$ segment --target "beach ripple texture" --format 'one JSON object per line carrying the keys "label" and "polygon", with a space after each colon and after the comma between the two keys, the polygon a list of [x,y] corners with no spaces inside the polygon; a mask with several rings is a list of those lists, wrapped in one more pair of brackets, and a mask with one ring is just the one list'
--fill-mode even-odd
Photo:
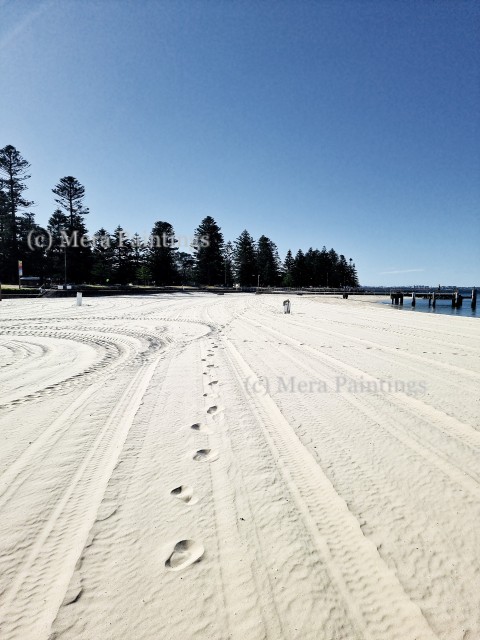
{"label": "beach ripple texture", "polygon": [[366,299],[293,297],[291,315],[284,315],[280,296],[181,294],[87,299],[77,308],[74,299],[7,300],[0,303],[0,632],[1,640],[155,640],[434,640],[478,640],[480,636],[480,396],[480,325],[477,319],[400,313]]}

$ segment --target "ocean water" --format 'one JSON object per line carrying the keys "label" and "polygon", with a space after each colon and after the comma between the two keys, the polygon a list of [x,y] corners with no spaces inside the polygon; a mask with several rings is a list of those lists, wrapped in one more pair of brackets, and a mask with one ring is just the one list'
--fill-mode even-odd
{"label": "ocean water", "polygon": [[[437,300],[435,308],[428,305],[428,299],[416,299],[416,306],[412,307],[411,303],[412,299],[405,296],[403,305],[392,305],[390,300],[387,302],[382,300],[381,304],[386,304],[397,311],[407,311],[415,313],[429,313],[447,315],[451,315],[467,317],[475,317],[480,318],[480,294],[477,299],[477,306],[476,310],[471,310],[471,299],[464,297],[462,307],[458,308],[452,308],[451,300]],[[460,292],[463,296],[471,295],[471,290],[463,292],[461,289]]]}

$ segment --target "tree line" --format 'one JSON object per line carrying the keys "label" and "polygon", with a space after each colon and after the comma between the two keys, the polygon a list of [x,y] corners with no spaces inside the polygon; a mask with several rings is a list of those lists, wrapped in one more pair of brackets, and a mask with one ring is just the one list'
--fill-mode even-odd
{"label": "tree line", "polygon": [[262,286],[311,287],[354,287],[359,285],[355,264],[333,249],[319,249],[298,250],[294,256],[290,249],[282,262],[275,243],[263,234],[256,242],[246,229],[233,242],[225,240],[220,227],[211,216],[206,216],[195,230],[188,247],[192,252],[181,250],[172,225],[164,221],[156,221],[148,238],[142,238],[137,232],[130,238],[120,225],[110,232],[102,228],[90,236],[85,223],[89,210],[85,205],[85,188],[74,176],[64,176],[52,189],[56,206],[45,228],[36,224],[34,215],[30,210],[34,203],[25,197],[30,165],[12,144],[0,149],[0,282],[13,283],[18,281],[18,260],[22,261],[24,275],[41,277],[43,281],[100,284],[135,284],[175,285],[179,284]]}

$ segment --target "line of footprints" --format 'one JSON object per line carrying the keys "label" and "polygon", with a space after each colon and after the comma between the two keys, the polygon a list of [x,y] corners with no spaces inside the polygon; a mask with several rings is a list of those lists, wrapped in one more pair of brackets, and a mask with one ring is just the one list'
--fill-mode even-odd
{"label": "line of footprints", "polygon": [[[167,569],[173,571],[179,571],[184,569],[201,559],[204,554],[204,548],[202,544],[193,540],[188,539],[177,542],[165,563]],[[173,496],[187,504],[194,505],[197,501],[192,487],[188,485],[182,485],[173,489],[170,493]],[[193,455],[193,460],[197,462],[211,463],[218,459],[219,453],[217,449],[198,449]],[[201,423],[196,423],[190,426],[193,431],[207,435],[211,433],[210,429],[205,425]],[[214,353],[213,349],[219,348],[212,341],[212,346],[207,355],[208,358],[202,358],[202,362],[208,362],[206,365],[207,369],[212,369],[215,365],[206,359],[213,358]],[[217,405],[212,405],[205,411],[209,415],[214,415],[218,410]],[[218,383],[218,380],[213,380],[207,384],[213,389]],[[203,375],[208,375],[209,371],[205,371]],[[204,392],[204,396],[209,395]]]}

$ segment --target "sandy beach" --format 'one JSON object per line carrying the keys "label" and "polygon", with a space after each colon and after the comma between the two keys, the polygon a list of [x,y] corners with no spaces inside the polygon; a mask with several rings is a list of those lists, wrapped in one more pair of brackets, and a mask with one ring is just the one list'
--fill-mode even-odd
{"label": "sandy beach", "polygon": [[291,296],[292,315],[283,315],[281,296],[236,294],[222,296],[198,293],[143,297],[86,298],[78,308],[74,299],[3,300],[0,304],[0,632],[1,640],[193,640],[478,640],[480,636],[480,384],[480,325],[478,319],[403,312],[368,300]]}

